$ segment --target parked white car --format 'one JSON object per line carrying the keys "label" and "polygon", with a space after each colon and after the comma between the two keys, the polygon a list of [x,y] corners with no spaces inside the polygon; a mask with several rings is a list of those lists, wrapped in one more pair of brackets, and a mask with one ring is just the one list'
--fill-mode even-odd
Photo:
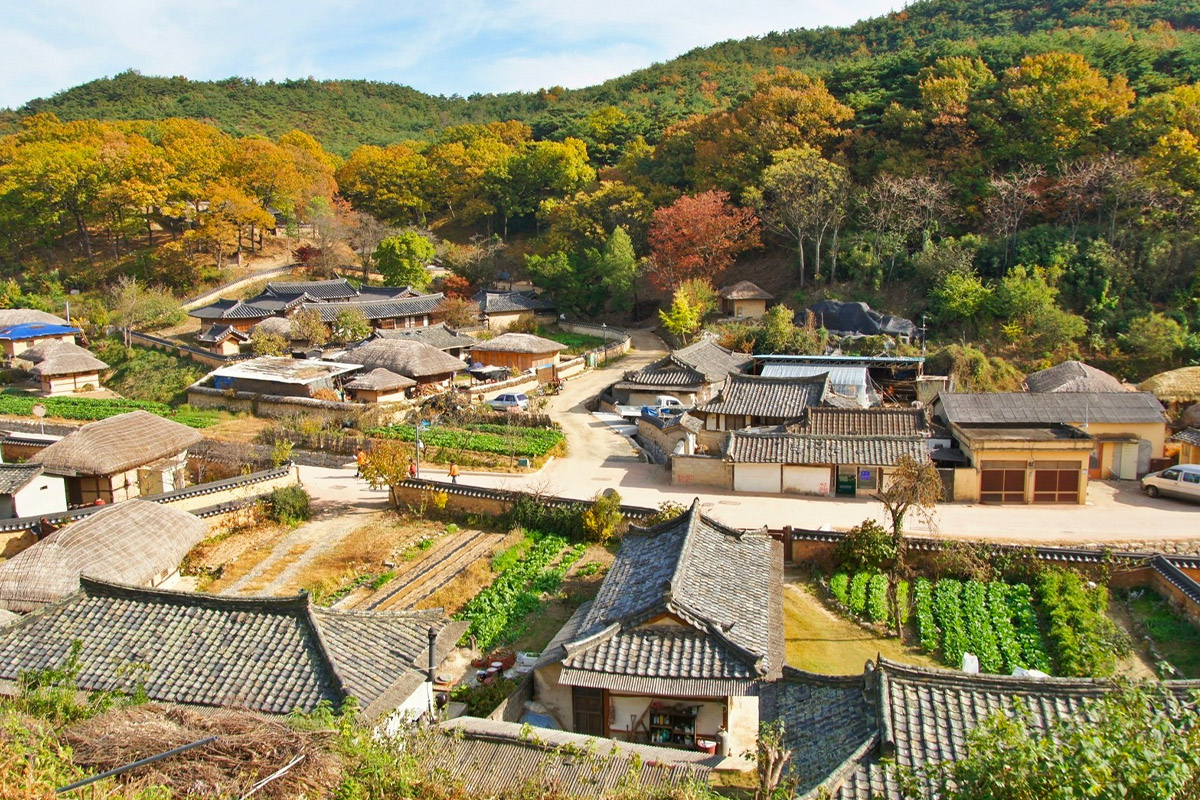
{"label": "parked white car", "polygon": [[487,401],[487,405],[496,410],[503,411],[514,409],[523,411],[527,409],[529,402],[528,396],[523,393],[503,393],[492,399]]}
{"label": "parked white car", "polygon": [[1162,471],[1149,474],[1142,478],[1140,487],[1151,497],[1157,497],[1161,495],[1166,495],[1200,502],[1200,465],[1188,464],[1175,466]]}

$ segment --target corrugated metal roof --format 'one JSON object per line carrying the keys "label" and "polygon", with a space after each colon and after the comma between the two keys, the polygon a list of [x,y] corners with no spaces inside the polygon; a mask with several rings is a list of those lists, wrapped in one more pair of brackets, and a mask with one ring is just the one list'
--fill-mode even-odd
{"label": "corrugated metal roof", "polygon": [[766,377],[797,378],[814,377],[828,372],[831,385],[836,387],[851,386],[864,388],[870,386],[866,366],[833,366],[779,363],[768,363],[763,365],[761,374]]}

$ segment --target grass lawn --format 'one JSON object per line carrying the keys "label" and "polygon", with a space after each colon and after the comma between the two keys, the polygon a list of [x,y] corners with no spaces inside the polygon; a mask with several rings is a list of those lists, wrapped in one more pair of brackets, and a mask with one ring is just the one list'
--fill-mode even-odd
{"label": "grass lawn", "polygon": [[[539,328],[536,334],[543,337],[567,346],[565,355],[570,356],[576,355],[595,348],[604,346],[605,338],[571,332],[552,327],[547,329]],[[617,337],[614,333],[608,340],[609,344],[616,341]]]}
{"label": "grass lawn", "polygon": [[1179,671],[1181,677],[1194,679],[1200,677],[1200,629],[1192,625],[1157,594],[1150,590],[1131,593],[1130,606],[1134,618],[1151,638],[1160,654]]}
{"label": "grass lawn", "polygon": [[874,660],[879,653],[893,661],[928,667],[939,666],[934,660],[914,647],[902,646],[897,638],[879,636],[851,621],[841,617],[825,607],[808,586],[790,575],[785,587],[784,608],[787,664],[798,669],[824,674],[861,674],[867,660]]}

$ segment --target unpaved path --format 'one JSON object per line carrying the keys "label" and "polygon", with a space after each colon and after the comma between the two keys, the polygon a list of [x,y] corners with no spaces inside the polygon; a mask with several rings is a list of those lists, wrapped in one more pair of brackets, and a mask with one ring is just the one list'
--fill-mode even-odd
{"label": "unpaved path", "polygon": [[246,574],[220,592],[227,595],[251,595],[276,596],[284,593],[302,571],[320,555],[337,546],[347,535],[385,512],[386,502],[380,501],[369,504],[359,505],[323,504],[315,518],[299,526],[280,539],[270,554]]}

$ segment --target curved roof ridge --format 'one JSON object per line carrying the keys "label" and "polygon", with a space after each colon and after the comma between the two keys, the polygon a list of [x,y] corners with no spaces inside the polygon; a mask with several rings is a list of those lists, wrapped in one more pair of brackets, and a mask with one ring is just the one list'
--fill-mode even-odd
{"label": "curved roof ridge", "polygon": [[[307,626],[315,642],[317,651],[325,663],[332,681],[336,690],[344,699],[350,696],[347,685],[319,623],[318,617],[311,602],[311,597],[307,591],[301,591],[298,596],[303,599],[303,621]],[[366,698],[361,698],[365,706],[371,701]]]}
{"label": "curved roof ridge", "polygon": [[214,595],[170,589],[141,587],[80,575],[80,590],[89,595],[116,598],[128,598],[201,607],[234,609],[241,608],[294,613],[305,610],[309,602],[306,593],[289,596],[240,596]]}

